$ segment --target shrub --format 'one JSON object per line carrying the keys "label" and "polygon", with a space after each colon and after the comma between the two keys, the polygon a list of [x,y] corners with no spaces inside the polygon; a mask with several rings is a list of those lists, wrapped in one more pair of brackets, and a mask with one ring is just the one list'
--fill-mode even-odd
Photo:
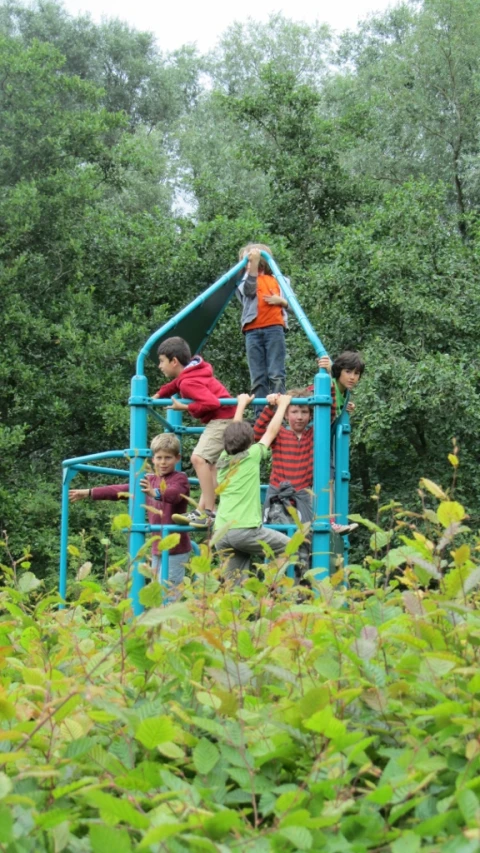
{"label": "shrub", "polygon": [[155,580],[143,589],[144,615],[131,620],[127,573],[115,570],[104,587],[89,574],[90,565],[80,566],[71,603],[59,610],[57,595],[43,596],[26,557],[3,565],[8,585],[1,591],[0,774],[0,848],[9,853],[79,851],[195,851],[330,851],[365,851],[473,853],[479,849],[480,683],[479,671],[480,619],[475,603],[480,576],[477,540],[468,529],[463,508],[433,482],[423,480],[423,511],[407,514],[397,503],[379,508],[379,519],[389,518],[387,526],[360,519],[371,530],[373,551],[364,564],[349,568],[351,587],[347,590],[342,569],[329,581],[314,584],[316,594],[298,604],[296,588],[273,567],[266,567],[264,579],[252,578],[239,590],[224,586],[205,549],[191,561],[195,579],[186,583],[184,601],[161,607],[162,590]]}

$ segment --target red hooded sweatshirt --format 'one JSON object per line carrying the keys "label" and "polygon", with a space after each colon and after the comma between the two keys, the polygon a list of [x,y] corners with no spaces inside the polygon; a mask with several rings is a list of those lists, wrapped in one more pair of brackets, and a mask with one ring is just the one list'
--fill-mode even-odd
{"label": "red hooded sweatshirt", "polygon": [[156,394],[156,398],[169,398],[176,393],[180,394],[181,398],[194,400],[188,406],[188,410],[191,415],[206,424],[212,420],[221,419],[233,419],[236,411],[236,405],[228,406],[220,406],[218,398],[227,398],[231,397],[230,393],[220,381],[215,378],[212,366],[199,356],[195,356],[191,361],[182,371],[178,377],[162,386]]}
{"label": "red hooded sweatshirt", "polygon": [[[187,502],[182,495],[189,495],[190,489],[188,479],[185,473],[175,471],[163,477],[152,474],[146,474],[153,489],[159,489],[163,497],[159,502],[149,495],[144,495],[148,516],[149,524],[172,524],[171,516],[175,513],[184,513],[187,508]],[[128,497],[129,491],[129,483],[92,487],[91,496],[92,500],[117,500]],[[176,546],[170,549],[170,555],[190,553],[191,545],[188,533],[180,533],[180,541]],[[155,556],[159,554],[159,543],[157,539],[152,544],[152,554]],[[158,530],[151,534],[156,537],[162,535]]]}

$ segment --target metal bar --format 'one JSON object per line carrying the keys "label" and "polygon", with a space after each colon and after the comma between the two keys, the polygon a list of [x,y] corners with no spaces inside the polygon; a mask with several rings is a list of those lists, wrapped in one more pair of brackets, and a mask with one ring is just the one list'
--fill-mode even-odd
{"label": "metal bar", "polygon": [[185,308],[178,313],[158,330],[152,334],[140,351],[137,360],[136,375],[143,375],[145,359],[156,342],[179,323],[184,317],[190,314],[215,292],[219,290],[233,278],[247,263],[247,259],[244,258],[225,274],[195,299]]}
{"label": "metal bar", "polygon": [[[140,475],[147,457],[151,455],[147,449],[147,406],[135,406],[131,413],[130,438],[130,473],[129,490],[131,496],[129,500],[129,511],[132,521],[132,526],[129,537],[129,544],[130,566],[132,574],[132,583],[131,590],[133,611],[136,616],[144,610],[138,598],[146,580],[139,570],[139,562],[138,555],[145,543],[145,524],[146,514],[144,500],[140,484]],[[147,378],[142,375],[137,375],[132,378],[131,387],[132,395],[144,396],[147,391]]]}
{"label": "metal bar", "polygon": [[168,431],[171,429],[169,425],[167,420],[161,415],[154,411],[153,407],[149,405],[149,412],[155,419],[161,423],[164,428]]}
{"label": "metal bar", "polygon": [[331,384],[329,375],[323,368],[314,377],[314,393],[316,400],[320,398],[322,402],[314,406],[314,435],[313,508],[312,539],[312,570],[316,578],[320,580],[329,575],[330,527],[328,521],[329,517],[330,441]]}
{"label": "metal bar", "polygon": [[[133,406],[140,405],[144,405],[148,403],[149,407],[164,406],[171,406],[173,402],[171,398],[156,399],[152,398],[141,398],[137,401],[130,398],[128,404]],[[292,398],[291,404],[296,405],[314,405],[316,398],[313,394],[311,397]],[[237,398],[219,398],[219,402],[220,406],[229,406],[238,404]],[[267,405],[267,398],[254,398],[250,405]],[[178,402],[186,404],[194,402],[191,399],[177,398]],[[324,372],[328,375],[327,371]]]}
{"label": "metal bar", "polygon": [[290,310],[294,313],[301,327],[315,350],[317,357],[327,355],[327,352],[299,303],[289,283],[285,278],[273,258],[265,251],[261,251],[262,257],[266,260],[274,275],[277,279],[288,302]]}
{"label": "metal bar", "polygon": [[62,483],[61,518],[60,560],[59,579],[59,593],[64,602],[66,598],[67,582],[68,558],[68,540],[69,518],[69,499],[68,494],[70,482],[75,478],[76,471],[66,468],[63,473]]}
{"label": "metal bar", "polygon": [[92,461],[110,458],[121,458],[128,457],[130,453],[130,450],[122,450],[106,451],[99,453],[68,459],[62,462],[63,467],[69,467],[81,463],[87,463]]}
{"label": "metal bar", "polygon": [[78,464],[79,465],[71,466],[70,470],[74,470],[80,472],[84,472],[105,474],[117,476],[124,475],[128,477],[128,470],[118,469],[109,468],[101,466],[93,466]]}

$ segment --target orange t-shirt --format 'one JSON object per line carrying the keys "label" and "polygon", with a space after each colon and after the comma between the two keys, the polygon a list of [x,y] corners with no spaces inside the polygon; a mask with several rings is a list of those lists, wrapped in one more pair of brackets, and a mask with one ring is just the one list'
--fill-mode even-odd
{"label": "orange t-shirt", "polygon": [[283,314],[283,310],[281,305],[271,305],[264,301],[264,297],[273,295],[282,296],[277,280],[273,276],[264,274],[259,274],[257,278],[257,290],[258,310],[257,317],[243,327],[243,332],[258,328],[262,328],[274,325],[285,325]]}

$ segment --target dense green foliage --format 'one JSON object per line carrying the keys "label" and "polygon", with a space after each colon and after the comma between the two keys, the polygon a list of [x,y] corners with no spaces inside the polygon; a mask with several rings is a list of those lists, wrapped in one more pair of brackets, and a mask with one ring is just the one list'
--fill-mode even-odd
{"label": "dense green foliage", "polygon": [[[78,564],[65,610],[56,609],[57,596],[44,596],[27,559],[11,560],[3,542],[5,588],[1,591],[0,768],[0,847],[8,853],[67,853],[144,850],[159,853],[324,851],[328,853],[437,853],[477,853],[479,846],[480,747],[478,654],[480,641],[478,540],[465,525],[465,509],[432,481],[422,480],[422,512],[414,514],[394,503],[378,506],[376,522],[358,518],[371,534],[371,550],[364,564],[349,568],[351,589],[344,589],[342,571],[317,586],[317,596],[298,605],[296,589],[277,566],[266,567],[263,579],[252,578],[236,590],[221,585],[221,570],[212,568],[207,549],[190,563],[196,578],[186,581],[184,601],[162,607],[162,590],[155,579],[141,592],[146,611],[137,621],[130,620],[128,567],[106,563],[106,585],[90,575],[91,563]],[[299,532],[288,548],[292,554],[302,537]]]}
{"label": "dense green foliage", "polygon": [[[478,121],[480,10],[474,0],[428,0],[403,4],[334,40],[326,27],[295,24],[276,15],[267,26],[237,24],[224,34],[211,56],[198,56],[192,48],[162,55],[150,34],[134,32],[116,20],[96,25],[86,17],[72,18],[54,1],[28,7],[9,0],[0,5],[0,101],[2,136],[0,143],[0,335],[3,344],[0,371],[0,520],[14,551],[29,544],[39,577],[56,569],[60,460],[128,444],[128,394],[137,350],[152,331],[232,265],[240,245],[253,238],[269,242],[330,353],[353,347],[363,349],[368,369],[358,391],[352,441],[352,504],[355,511],[369,513],[372,486],[380,481],[387,496],[405,497],[425,470],[438,477],[454,436],[460,444],[463,464],[458,489],[474,519],[480,492],[476,435],[478,431],[479,171]],[[231,304],[205,352],[233,394],[249,387],[237,306]],[[314,371],[313,353],[294,325],[289,337],[289,384],[307,383]],[[74,526],[92,524],[92,515],[82,509],[74,514]],[[149,368],[152,390],[159,380],[153,363]]]}

